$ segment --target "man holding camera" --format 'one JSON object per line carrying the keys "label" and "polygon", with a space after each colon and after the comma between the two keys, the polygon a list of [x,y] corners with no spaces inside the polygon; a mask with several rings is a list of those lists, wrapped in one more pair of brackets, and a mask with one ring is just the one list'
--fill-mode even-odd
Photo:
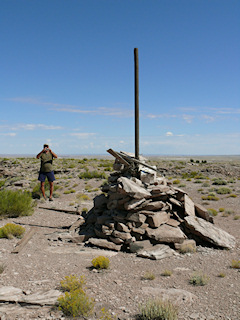
{"label": "man holding camera", "polygon": [[50,149],[48,144],[44,144],[43,149],[36,157],[37,159],[41,158],[41,165],[38,179],[41,183],[41,191],[45,200],[47,200],[47,198],[45,194],[45,190],[44,186],[46,177],[47,177],[49,183],[50,189],[50,194],[49,201],[53,201],[52,197],[53,193],[53,182],[55,179],[54,175],[52,161],[53,163],[53,158],[57,158],[57,155]]}

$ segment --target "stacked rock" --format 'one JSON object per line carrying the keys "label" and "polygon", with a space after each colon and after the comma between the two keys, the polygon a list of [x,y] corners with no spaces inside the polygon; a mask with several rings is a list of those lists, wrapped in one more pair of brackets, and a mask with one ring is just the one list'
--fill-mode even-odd
{"label": "stacked rock", "polygon": [[92,245],[113,250],[129,250],[134,252],[139,245],[143,249],[145,245],[153,249],[159,244],[173,248],[178,249],[181,244],[193,239],[200,244],[207,243],[217,247],[230,248],[234,247],[235,243],[235,239],[229,234],[213,225],[213,220],[205,208],[200,205],[194,203],[188,195],[181,189],[175,187],[164,177],[157,177],[156,172],[148,168],[141,168],[139,178],[132,176],[121,166],[117,164],[113,167],[121,170],[111,174],[108,180],[108,184],[102,187],[102,194],[94,198],[94,206],[85,216],[80,218],[78,233],[78,238]]}

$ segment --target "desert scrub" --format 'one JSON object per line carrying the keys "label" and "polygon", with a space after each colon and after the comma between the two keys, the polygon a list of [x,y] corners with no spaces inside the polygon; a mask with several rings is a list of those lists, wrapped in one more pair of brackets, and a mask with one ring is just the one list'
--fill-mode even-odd
{"label": "desert scrub", "polygon": [[239,220],[240,219],[240,215],[235,215],[234,218],[234,220]]}
{"label": "desert scrub", "polygon": [[92,260],[92,264],[94,268],[99,269],[108,269],[109,267],[110,261],[107,257],[101,256],[99,256],[97,257]]}
{"label": "desert scrub", "polygon": [[0,238],[5,238],[12,239],[14,237],[21,238],[25,231],[25,228],[21,226],[17,225],[13,223],[7,223],[6,225],[0,228]]}
{"label": "desert scrub", "polygon": [[194,244],[190,243],[186,243],[186,244],[181,245],[180,249],[180,253],[182,254],[189,253],[195,253],[196,251],[196,246]]}
{"label": "desert scrub", "polygon": [[73,290],[69,292],[65,292],[64,296],[60,296],[58,299],[59,309],[60,310],[67,316],[77,317],[78,316],[88,317],[92,312],[94,307],[94,301],[93,299],[88,297],[86,293],[82,290],[80,289],[76,289],[78,290]]}
{"label": "desert scrub", "polygon": [[210,214],[209,215],[213,216],[217,216],[218,214],[217,210],[213,209],[214,208],[210,208],[206,211]]}
{"label": "desert scrub", "polygon": [[208,278],[205,274],[200,273],[197,273],[193,274],[189,280],[189,283],[195,286],[203,286],[207,284],[209,280],[209,276]]}
{"label": "desert scrub", "polygon": [[240,269],[240,260],[232,260],[231,267],[231,268]]}
{"label": "desert scrub", "polygon": [[227,275],[223,272],[220,272],[218,275],[219,278],[223,278]]}
{"label": "desert scrub", "polygon": [[180,184],[181,181],[178,179],[176,179],[171,182],[174,184]]}
{"label": "desert scrub", "polygon": [[5,184],[7,180],[5,178],[4,180],[0,180],[0,188],[2,188]]}
{"label": "desert scrub", "polygon": [[5,265],[4,264],[0,264],[0,274],[2,274],[3,273],[5,269]]}
{"label": "desert scrub", "polygon": [[161,277],[162,276],[168,277],[172,275],[172,271],[170,270],[165,270],[161,273]]}
{"label": "desert scrub", "polygon": [[227,182],[221,178],[214,178],[213,181],[213,183],[211,184],[216,185],[227,185]]}
{"label": "desert scrub", "polygon": [[149,299],[145,304],[140,306],[140,312],[138,316],[138,320],[177,320],[178,315],[178,311],[177,307],[172,304],[171,302],[166,300],[164,301],[160,299]]}
{"label": "desert scrub", "polygon": [[90,171],[86,170],[86,171],[79,174],[79,178],[82,179],[87,180],[95,178],[98,179],[107,179],[107,176],[105,172],[99,172],[95,170],[94,171]]}
{"label": "desert scrub", "polygon": [[204,195],[203,197],[202,195],[202,200],[203,200],[218,201],[219,199],[217,196],[213,195]]}
{"label": "desert scrub", "polygon": [[0,190],[0,216],[6,217],[10,217],[27,216],[32,214],[33,212],[33,204],[32,197],[30,193],[26,191],[23,192],[19,190],[17,191],[6,190],[2,190],[1,192]]}
{"label": "desert scrub", "polygon": [[140,278],[143,280],[154,280],[155,279],[155,275],[151,272],[147,271],[149,272],[145,272],[145,274]]}
{"label": "desert scrub", "polygon": [[77,194],[76,198],[81,201],[83,201],[90,200],[89,196],[82,193],[78,193],[80,194]]}
{"label": "desert scrub", "polygon": [[229,194],[233,191],[229,188],[225,187],[222,187],[216,190],[217,194]]}
{"label": "desert scrub", "polygon": [[71,276],[66,276],[65,279],[60,282],[61,288],[61,290],[65,292],[65,291],[69,291],[69,292],[73,290],[80,290],[84,291],[84,287],[86,283],[85,281],[85,277],[81,275],[79,279],[76,275],[69,275]]}
{"label": "desert scrub", "polygon": [[228,198],[236,198],[238,196],[235,194],[230,194],[229,193]]}
{"label": "desert scrub", "polygon": [[116,319],[116,316],[112,317],[111,313],[103,307],[101,310],[101,315],[99,319],[97,320],[112,320]]}
{"label": "desert scrub", "polygon": [[74,189],[69,189],[71,190],[67,190],[63,192],[65,194],[69,194],[74,193],[77,191]]}

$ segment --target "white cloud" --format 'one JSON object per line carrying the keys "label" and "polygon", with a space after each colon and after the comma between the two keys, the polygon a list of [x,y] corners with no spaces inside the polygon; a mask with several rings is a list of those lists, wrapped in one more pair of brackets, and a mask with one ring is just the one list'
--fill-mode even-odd
{"label": "white cloud", "polygon": [[173,133],[171,132],[166,132],[166,134],[164,135],[169,136],[173,136]]}
{"label": "white cloud", "polygon": [[194,117],[194,116],[187,114],[183,114],[185,115],[182,115],[183,120],[184,120],[188,123],[192,123],[192,121]]}
{"label": "white cloud", "polygon": [[15,125],[4,125],[0,126],[0,128],[2,128],[12,130],[22,130],[20,129],[27,130],[34,130],[38,129],[51,130],[60,130],[64,128],[60,126],[49,125],[41,124],[17,124]]}
{"label": "white cloud", "polygon": [[34,104],[46,106],[51,107],[50,110],[53,110],[59,112],[78,113],[83,114],[102,115],[106,116],[127,117],[133,117],[133,110],[119,107],[119,108],[96,107],[90,108],[85,108],[78,106],[67,104],[63,104],[57,103],[40,101],[42,100],[37,98],[21,97],[17,97],[15,98],[6,99],[6,100],[11,101],[22,103]]}
{"label": "white cloud", "polygon": [[5,136],[11,136],[12,137],[16,136],[16,133],[14,132],[10,132],[12,133],[0,133],[0,135]]}
{"label": "white cloud", "polygon": [[74,136],[78,138],[87,138],[93,136],[97,135],[95,134],[97,133],[70,133],[71,136]]}

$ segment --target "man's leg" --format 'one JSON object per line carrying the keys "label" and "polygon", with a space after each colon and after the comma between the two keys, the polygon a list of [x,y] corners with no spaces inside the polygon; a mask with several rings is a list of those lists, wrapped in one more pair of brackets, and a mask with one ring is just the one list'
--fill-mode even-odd
{"label": "man's leg", "polygon": [[45,182],[41,182],[41,188],[40,186],[42,194],[45,200],[46,200],[45,190],[44,186]]}
{"label": "man's leg", "polygon": [[50,189],[50,196],[49,200],[52,200],[53,190],[53,182],[49,181]]}

